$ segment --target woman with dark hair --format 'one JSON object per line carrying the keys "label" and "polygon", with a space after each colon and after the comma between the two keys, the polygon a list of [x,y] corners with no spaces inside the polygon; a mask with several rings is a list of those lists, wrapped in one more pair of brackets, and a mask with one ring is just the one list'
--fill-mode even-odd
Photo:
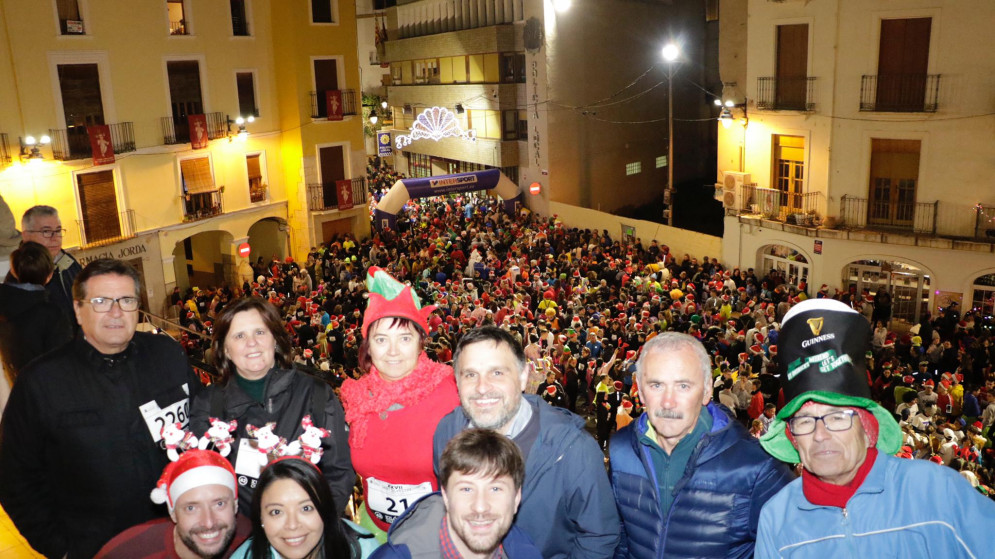
{"label": "woman with dark hair", "polygon": [[199,436],[205,434],[215,420],[237,422],[227,458],[234,464],[240,487],[238,493],[242,510],[248,510],[261,465],[266,463],[265,455],[249,443],[246,429],[249,424],[258,428],[275,421],[274,434],[290,443],[304,433],[303,417],[311,416],[314,427],[328,430],[329,435],[321,439],[322,452],[319,464],[335,501],[336,511],[345,509],[356,478],[351,462],[342,406],[327,383],[292,368],[292,349],[291,340],[274,306],[260,298],[246,297],[228,303],[215,322],[211,350],[219,379],[192,400],[190,430]]}
{"label": "woman with dark hair", "polygon": [[369,301],[362,323],[363,340],[359,349],[359,362],[365,374],[356,380],[349,379],[344,382],[340,392],[350,427],[349,442],[355,467],[362,478],[365,500],[360,512],[360,524],[374,533],[381,542],[386,541],[386,531],[394,520],[412,503],[439,488],[433,468],[433,434],[440,419],[460,404],[452,367],[430,360],[424,349],[429,330],[428,319],[435,306],[423,307],[410,286],[399,283],[385,271],[373,266],[368,272]]}
{"label": "woman with dark hair", "polygon": [[252,534],[232,555],[233,559],[366,559],[379,543],[365,530],[345,519],[340,519],[337,505],[319,470],[310,462],[297,456],[288,456],[277,460],[267,466],[259,477],[250,511]]}

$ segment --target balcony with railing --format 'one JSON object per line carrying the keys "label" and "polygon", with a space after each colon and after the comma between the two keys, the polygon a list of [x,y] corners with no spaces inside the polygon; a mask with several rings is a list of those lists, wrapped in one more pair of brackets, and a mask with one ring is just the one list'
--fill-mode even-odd
{"label": "balcony with railing", "polygon": [[[190,143],[190,130],[188,117],[187,115],[176,117],[172,116],[160,118],[163,139],[163,143],[168,145],[186,143]],[[227,121],[223,113],[219,112],[207,113],[206,114],[209,141],[225,137],[227,133]]]}
{"label": "balcony with railing", "polygon": [[83,249],[103,246],[135,237],[135,215],[134,210],[127,210],[116,215],[112,214],[84,216],[83,220],[75,220]]}
{"label": "balcony with railing", "polygon": [[[333,181],[325,183],[315,183],[307,185],[308,207],[309,211],[318,211],[338,209],[339,205],[337,184]],[[351,190],[353,206],[364,206],[367,202],[367,190],[365,178],[355,178],[351,180]]]}
{"label": "balcony with railing", "polygon": [[787,192],[776,189],[760,187],[755,184],[745,184],[739,186],[738,207],[730,209],[741,214],[758,215],[766,219],[801,226],[818,226],[826,212],[825,195],[821,192],[809,192],[799,193]]}
{"label": "balcony with railing", "polygon": [[839,226],[844,229],[862,229],[904,232],[933,235],[937,235],[937,214],[939,205],[939,201],[929,202],[903,201],[897,202],[874,200],[843,195],[840,201],[840,210],[838,220]]}
{"label": "balcony with railing", "polygon": [[[315,119],[326,119],[328,116],[326,100],[324,92],[309,91],[309,95],[311,111],[311,117]],[[342,110],[343,116],[356,115],[359,107],[356,102],[356,92],[351,88],[346,90],[341,90]]]}
{"label": "balcony with railing", "polygon": [[223,199],[222,195],[224,187],[222,186],[217,189],[194,193],[188,193],[180,196],[184,207],[184,215],[183,220],[186,222],[204,219],[220,215],[224,212],[223,207]]}
{"label": "balcony with railing", "polygon": [[815,91],[816,77],[758,77],[758,90],[757,109],[765,110],[815,111]]}
{"label": "balcony with railing", "polygon": [[863,75],[861,83],[860,110],[882,112],[936,112],[938,108],[938,98],[940,75],[914,74],[897,74],[893,75]]}
{"label": "balcony with railing", "polygon": [[980,241],[995,243],[995,205],[988,205],[978,204],[974,206],[976,214],[974,232],[974,239]]}
{"label": "balcony with railing", "polygon": [[[73,126],[66,129],[49,129],[49,135],[52,141],[51,145],[54,159],[64,161],[89,158],[93,155],[87,126]],[[132,122],[122,122],[108,125],[111,136],[110,140],[115,154],[130,152],[136,150],[136,146]]]}
{"label": "balcony with railing", "polygon": [[6,166],[12,164],[12,159],[8,141],[7,133],[0,133],[0,166]]}
{"label": "balcony with railing", "polygon": [[525,21],[524,0],[421,0],[404,4],[397,7],[397,26],[401,38],[415,37],[475,28],[496,26]]}

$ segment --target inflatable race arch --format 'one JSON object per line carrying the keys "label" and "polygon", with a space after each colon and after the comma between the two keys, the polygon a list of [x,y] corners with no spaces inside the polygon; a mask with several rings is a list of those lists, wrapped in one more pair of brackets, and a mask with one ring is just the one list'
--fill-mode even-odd
{"label": "inflatable race arch", "polygon": [[374,223],[378,230],[397,230],[397,214],[410,199],[484,190],[492,190],[504,200],[504,210],[508,213],[515,213],[522,205],[523,195],[518,186],[498,169],[422,178],[411,178],[398,180],[381,199],[374,213]]}

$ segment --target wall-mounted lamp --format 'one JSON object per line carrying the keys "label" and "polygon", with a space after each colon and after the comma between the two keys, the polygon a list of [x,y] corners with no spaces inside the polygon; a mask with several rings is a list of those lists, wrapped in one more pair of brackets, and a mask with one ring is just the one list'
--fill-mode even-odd
{"label": "wall-mounted lamp", "polygon": [[738,104],[731,100],[727,100],[724,102],[717,98],[714,102],[716,106],[722,107],[718,120],[722,124],[724,128],[728,129],[732,125],[735,120],[732,109],[737,108],[741,108],[743,112],[743,116],[740,122],[745,126],[748,122],[747,103],[746,99],[742,104]]}
{"label": "wall-mounted lamp", "polygon": [[466,111],[461,103],[457,103],[455,106],[455,110],[457,114],[462,114]]}
{"label": "wall-mounted lamp", "polygon": [[[237,135],[240,141],[244,141],[249,134],[246,128],[246,124],[254,122],[255,117],[251,115],[244,118],[240,116],[233,120],[229,117],[227,117],[228,135],[229,142],[233,141],[234,136]],[[231,128],[233,124],[237,125],[237,132],[233,136]]]}
{"label": "wall-mounted lamp", "polygon": [[379,116],[377,114],[375,110],[375,108],[371,108],[369,116],[369,121],[371,125],[376,125],[379,120]]}
{"label": "wall-mounted lamp", "polygon": [[40,151],[40,145],[46,145],[51,143],[51,138],[47,135],[42,135],[38,141],[34,136],[29,135],[19,139],[20,143],[20,157],[22,162],[32,163],[35,162],[41,162],[44,158]]}
{"label": "wall-mounted lamp", "polygon": [[383,110],[386,111],[388,107],[388,102],[385,100],[383,100],[380,105]]}

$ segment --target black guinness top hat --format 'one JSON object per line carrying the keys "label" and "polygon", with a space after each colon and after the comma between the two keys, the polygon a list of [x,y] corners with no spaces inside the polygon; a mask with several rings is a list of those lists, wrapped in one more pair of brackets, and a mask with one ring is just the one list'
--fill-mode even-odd
{"label": "black guinness top hat", "polygon": [[807,402],[812,401],[835,406],[865,408],[874,415],[879,425],[877,449],[892,455],[899,450],[902,440],[901,430],[891,413],[872,400],[868,383],[864,355],[869,345],[870,329],[868,322],[863,316],[839,301],[824,298],[807,300],[794,306],[783,318],[778,345],[780,357],[785,366],[782,382],[786,404],[761,440],[762,445],[771,455],[785,462],[799,462],[799,455],[785,433],[785,420],[791,417]]}

